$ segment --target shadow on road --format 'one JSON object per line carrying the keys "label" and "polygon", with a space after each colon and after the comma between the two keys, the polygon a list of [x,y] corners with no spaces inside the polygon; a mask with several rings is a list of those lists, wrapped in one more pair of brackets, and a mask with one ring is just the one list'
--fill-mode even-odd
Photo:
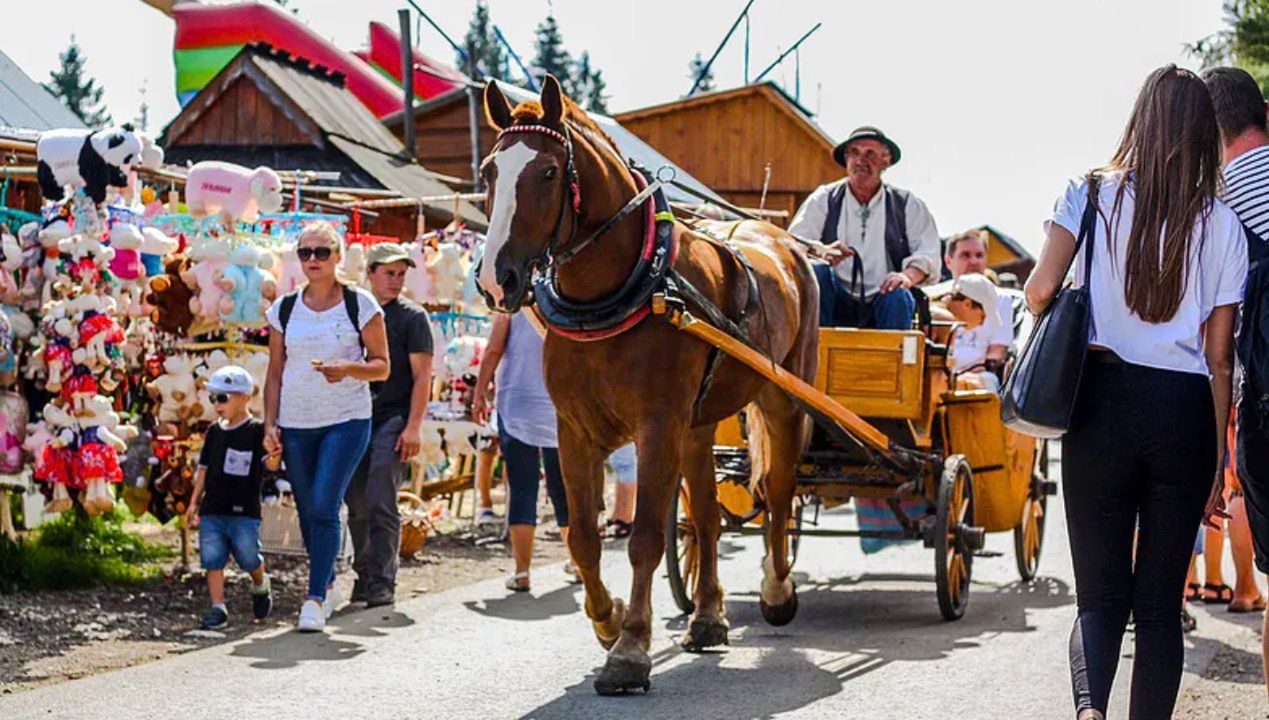
{"label": "shadow on road", "polygon": [[380,637],[388,635],[389,631],[414,625],[416,621],[390,607],[383,607],[350,612],[332,617],[327,626],[337,634],[359,637]]}
{"label": "shadow on road", "polygon": [[365,651],[362,644],[337,638],[324,633],[306,634],[291,631],[280,634],[253,639],[234,648],[230,655],[257,659],[250,665],[257,669],[282,669],[295,667],[305,662],[341,661],[355,658]]}
{"label": "shadow on road", "polygon": [[581,585],[568,585],[541,595],[535,595],[531,593],[510,593],[506,596],[480,601],[468,601],[463,603],[464,607],[477,614],[511,620],[526,621],[542,621],[557,616],[577,613],[581,607],[576,597],[581,590]]}

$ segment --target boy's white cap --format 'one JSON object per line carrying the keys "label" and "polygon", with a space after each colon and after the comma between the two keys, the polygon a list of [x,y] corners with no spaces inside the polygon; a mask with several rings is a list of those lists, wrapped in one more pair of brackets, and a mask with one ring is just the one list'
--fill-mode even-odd
{"label": "boy's white cap", "polygon": [[957,278],[954,282],[951,290],[952,294],[962,294],[983,306],[988,323],[997,317],[997,295],[995,287],[988,278],[981,274],[975,273],[967,273]]}
{"label": "boy's white cap", "polygon": [[206,386],[209,392],[233,393],[250,395],[254,388],[254,381],[251,375],[242,367],[234,365],[227,365],[216,370],[209,379]]}

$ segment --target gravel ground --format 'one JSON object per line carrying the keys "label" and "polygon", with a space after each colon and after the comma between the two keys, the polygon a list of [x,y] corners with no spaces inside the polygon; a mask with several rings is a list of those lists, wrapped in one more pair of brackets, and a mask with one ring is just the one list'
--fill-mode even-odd
{"label": "gravel ground", "polygon": [[[159,580],[139,585],[100,587],[86,590],[0,595],[0,692],[5,694],[155,660],[163,657],[233,640],[271,626],[290,624],[297,613],[307,581],[307,564],[303,559],[271,555],[265,557],[274,588],[274,612],[268,620],[258,623],[251,617],[248,576],[232,569],[226,581],[226,600],[231,619],[224,631],[202,631],[196,626],[208,603],[202,572],[187,572],[172,564]],[[500,528],[494,527],[479,535],[463,532],[429,538],[423,550],[415,558],[403,562],[398,577],[398,600],[439,591],[513,572],[508,546],[499,540]],[[540,527],[535,548],[535,563],[557,563],[567,556],[558,534]],[[353,574],[345,571],[339,580],[346,596],[350,590]],[[173,532],[162,535],[167,542],[178,542]]]}

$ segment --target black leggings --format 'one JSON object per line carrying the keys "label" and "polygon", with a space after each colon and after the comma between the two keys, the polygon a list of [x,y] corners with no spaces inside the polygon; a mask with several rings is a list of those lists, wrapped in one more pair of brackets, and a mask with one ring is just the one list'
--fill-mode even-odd
{"label": "black leggings", "polygon": [[1063,440],[1063,490],[1076,582],[1078,614],[1070,639],[1070,666],[1077,713],[1090,707],[1105,713],[1119,658],[1122,639],[1130,612],[1134,618],[1136,638],[1130,704],[1130,719],[1151,720],[1170,718],[1181,678],[1184,652],[1181,623],[1182,591],[1195,539],[1217,469],[1215,415],[1209,381],[1203,376],[1125,364],[1109,352],[1092,352],[1081,385],[1075,427]]}

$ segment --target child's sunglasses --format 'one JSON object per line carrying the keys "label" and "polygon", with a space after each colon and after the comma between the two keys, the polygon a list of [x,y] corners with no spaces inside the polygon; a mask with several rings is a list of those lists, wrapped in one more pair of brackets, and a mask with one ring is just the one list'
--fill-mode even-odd
{"label": "child's sunglasses", "polygon": [[231,395],[227,393],[217,393],[215,394],[210,394],[209,398],[212,403],[218,405],[228,403],[231,397]]}
{"label": "child's sunglasses", "polygon": [[330,259],[333,251],[331,247],[301,247],[296,250],[297,257],[300,261],[306,262],[315,257],[319,261],[325,261]]}

